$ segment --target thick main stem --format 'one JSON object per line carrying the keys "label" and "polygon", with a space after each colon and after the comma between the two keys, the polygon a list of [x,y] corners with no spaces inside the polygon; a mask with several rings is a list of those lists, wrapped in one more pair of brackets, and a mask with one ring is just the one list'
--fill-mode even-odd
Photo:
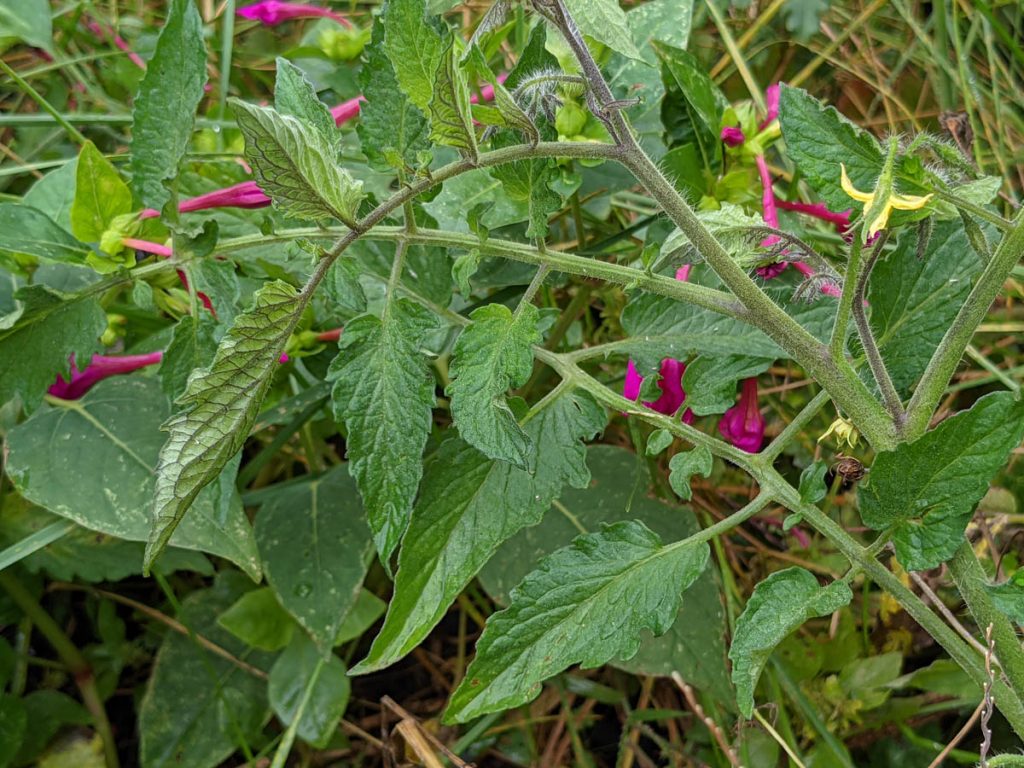
{"label": "thick main stem", "polygon": [[912,441],[924,433],[941,398],[978,326],[983,320],[1010,273],[1024,254],[1024,207],[1013,220],[1012,227],[1004,236],[991,259],[984,269],[932,357],[912,397],[907,410],[907,437]]}

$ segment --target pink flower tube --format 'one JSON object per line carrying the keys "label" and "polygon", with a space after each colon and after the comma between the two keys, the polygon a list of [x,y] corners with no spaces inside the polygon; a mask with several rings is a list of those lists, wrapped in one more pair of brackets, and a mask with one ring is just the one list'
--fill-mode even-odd
{"label": "pink flower tube", "polygon": [[762,448],[765,434],[765,423],[758,406],[757,378],[749,378],[743,382],[739,403],[726,411],[719,422],[718,428],[723,437],[736,447],[748,453],[756,453]]}
{"label": "pink flower tube", "polygon": [[[271,205],[271,200],[257,185],[255,181],[246,181],[238,184],[184,200],[179,205],[179,211],[183,213],[215,208],[234,207],[248,209],[255,209]],[[159,216],[159,212],[153,209],[144,209],[139,215],[140,220]]]}
{"label": "pink flower tube", "polygon": [[263,0],[259,2],[236,9],[236,14],[250,20],[259,21],[265,25],[272,26],[291,20],[303,18],[329,18],[347,27],[351,27],[349,20],[343,16],[327,8],[308,4],[283,2],[283,0]]}
{"label": "pink flower tube", "polygon": [[67,400],[76,399],[82,396],[93,386],[100,381],[111,376],[126,374],[161,362],[163,358],[163,351],[157,351],[152,353],[137,355],[113,356],[93,355],[88,365],[82,371],[78,370],[73,357],[71,361],[71,381],[66,381],[58,374],[56,382],[48,388],[48,394]]}

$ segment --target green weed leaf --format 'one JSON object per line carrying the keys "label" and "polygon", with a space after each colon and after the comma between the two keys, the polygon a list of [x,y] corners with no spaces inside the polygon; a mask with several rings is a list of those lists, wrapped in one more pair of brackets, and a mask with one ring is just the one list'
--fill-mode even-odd
{"label": "green weed leaf", "polygon": [[325,748],[337,728],[349,700],[350,684],[344,664],[337,656],[330,654],[324,662],[323,655],[307,637],[298,633],[271,668],[268,684],[269,702],[284,727],[291,725],[313,675],[317,675],[297,729],[298,737],[315,748]]}
{"label": "green weed leaf", "polygon": [[306,630],[323,652],[333,646],[346,618],[353,609],[373,552],[372,539],[364,518],[354,481],[344,466],[338,466],[323,474],[276,490],[263,504],[255,519],[255,535],[267,580],[284,609]]}
{"label": "green weed leaf", "polygon": [[102,348],[98,339],[107,327],[106,315],[95,297],[65,294],[39,284],[19,289],[14,295],[20,306],[13,312],[0,319],[0,357],[4,362],[0,367],[0,402],[6,403],[19,396],[26,410],[34,409],[58,374],[68,380],[71,355],[80,361],[87,361]]}
{"label": "green weed leaf", "polygon": [[132,211],[132,192],[112,164],[99,151],[92,142],[87,142],[82,148],[78,157],[74,195],[70,213],[72,232],[78,239],[88,242],[99,242],[115,218]]}
{"label": "green weed leaf", "polygon": [[161,31],[153,57],[148,63],[146,72],[134,101],[130,169],[133,187],[139,199],[145,207],[162,210],[171,195],[165,184],[177,176],[179,165],[190,141],[196,110],[203,95],[203,88],[207,79],[203,25],[197,8],[193,0],[172,0],[164,27]]}
{"label": "green weed leaf", "polygon": [[[147,541],[150,527],[149,514],[155,486],[154,470],[164,440],[159,428],[170,410],[156,380],[136,375],[101,381],[80,400],[44,407],[10,432],[8,471],[22,495],[40,506],[93,531],[131,541]],[[197,496],[190,514],[170,539],[171,545],[217,555],[231,560],[257,580],[261,573],[252,532],[233,483],[236,465],[232,464],[224,474],[214,474],[213,483]]]}
{"label": "green weed leaf", "polygon": [[780,123],[788,154],[797,165],[806,180],[822,197],[832,211],[844,211],[854,207],[853,200],[840,188],[840,165],[844,164],[851,180],[858,189],[873,189],[883,165],[884,157],[876,139],[842,115],[834,107],[827,107],[801,89],[782,85],[780,96]]}
{"label": "green weed leaf", "polygon": [[274,93],[276,111],[282,115],[291,116],[313,128],[324,140],[327,146],[337,149],[340,142],[341,135],[327,106],[319,99],[313,86],[299,68],[283,57],[278,57],[276,61],[277,70]]}
{"label": "green weed leaf", "polygon": [[363,151],[372,166],[383,170],[392,167],[388,157],[397,156],[407,165],[413,165],[419,152],[429,149],[428,131],[429,125],[425,116],[411,99],[405,96],[399,86],[395,71],[385,50],[385,22],[378,18],[374,23],[372,40],[366,49],[366,62],[360,72],[360,83],[366,102],[362,105],[357,130]]}
{"label": "green weed leaf", "polygon": [[434,94],[434,82],[442,56],[443,46],[442,37],[433,24],[427,20],[424,0],[391,0],[384,15],[384,49],[392,64],[400,88],[423,114],[428,113],[429,105]]}
{"label": "green weed leaf", "polygon": [[624,12],[621,8],[618,0],[565,0],[566,7],[581,32],[617,52],[632,59],[643,60],[641,55],[635,44]]}
{"label": "green weed leaf", "polygon": [[525,526],[536,525],[566,484],[579,488],[585,487],[590,479],[582,440],[590,439],[605,426],[605,412],[586,393],[563,391],[555,396],[524,425],[527,434],[537,447],[537,471],[533,475],[506,462],[491,460],[459,439],[448,439],[427,461],[421,490],[399,556],[394,595],[383,626],[367,657],[353,669],[353,673],[367,673],[394,663],[416,647],[444,615],[452,601],[484,565],[497,546]]}
{"label": "green weed leaf", "polygon": [[450,34],[447,44],[440,55],[433,83],[433,92],[428,108],[430,123],[430,139],[443,145],[455,147],[465,157],[475,159],[477,155],[476,139],[470,109],[470,98],[465,76],[458,64],[458,56],[454,35]]}
{"label": "green weed leaf", "polygon": [[713,458],[708,448],[704,446],[700,446],[688,451],[681,452],[674,455],[669,462],[670,475],[669,482],[672,489],[682,500],[689,500],[693,497],[690,481],[693,476],[698,474],[705,478],[710,475],[713,467]]}
{"label": "green weed leaf", "polygon": [[289,615],[283,610],[272,589],[265,587],[246,592],[227,610],[218,617],[217,624],[222,627],[251,647],[267,651],[277,651],[287,646],[291,640],[296,626]]}
{"label": "green weed leaf", "polygon": [[77,264],[84,264],[91,253],[90,249],[53,221],[47,214],[28,205],[21,205],[13,203],[0,203],[0,250],[12,253],[19,253],[50,261]]}

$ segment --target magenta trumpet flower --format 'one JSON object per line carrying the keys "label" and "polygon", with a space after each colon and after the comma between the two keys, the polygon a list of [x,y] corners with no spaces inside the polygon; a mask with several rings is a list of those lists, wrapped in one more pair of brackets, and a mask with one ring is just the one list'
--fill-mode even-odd
{"label": "magenta trumpet flower", "polygon": [[347,27],[351,27],[349,20],[340,14],[323,7],[301,3],[292,3],[281,0],[263,0],[259,2],[236,9],[236,14],[245,18],[261,22],[266,25],[273,26],[291,20],[303,18],[330,18]]}
{"label": "magenta trumpet flower", "polygon": [[739,402],[725,412],[719,422],[718,428],[723,437],[736,447],[748,453],[756,453],[762,448],[765,434],[765,423],[758,406],[757,378],[748,378],[743,383]]}
{"label": "magenta trumpet flower", "polygon": [[[271,199],[258,187],[254,181],[246,181],[238,184],[184,200],[179,205],[179,211],[183,213],[215,208],[233,207],[251,209],[265,207],[271,205]],[[159,216],[159,212],[153,209],[144,209],[139,215],[140,220]]]}
{"label": "magenta trumpet flower", "polygon": [[66,381],[59,374],[55,383],[49,387],[48,394],[67,400],[77,399],[83,395],[93,386],[100,381],[111,376],[127,374],[148,366],[160,363],[163,357],[162,350],[146,354],[118,356],[93,355],[89,363],[83,370],[79,371],[72,356],[70,381]]}

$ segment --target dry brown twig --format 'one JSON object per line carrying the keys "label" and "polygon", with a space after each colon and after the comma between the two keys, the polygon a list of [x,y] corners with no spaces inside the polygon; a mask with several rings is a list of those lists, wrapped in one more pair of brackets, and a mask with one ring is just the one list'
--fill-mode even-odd
{"label": "dry brown twig", "polygon": [[726,738],[724,733],[714,720],[707,715],[695,697],[692,687],[684,681],[682,677],[676,670],[671,673],[671,678],[680,689],[688,705],[701,721],[709,730],[734,768],[743,768],[735,751]]}

